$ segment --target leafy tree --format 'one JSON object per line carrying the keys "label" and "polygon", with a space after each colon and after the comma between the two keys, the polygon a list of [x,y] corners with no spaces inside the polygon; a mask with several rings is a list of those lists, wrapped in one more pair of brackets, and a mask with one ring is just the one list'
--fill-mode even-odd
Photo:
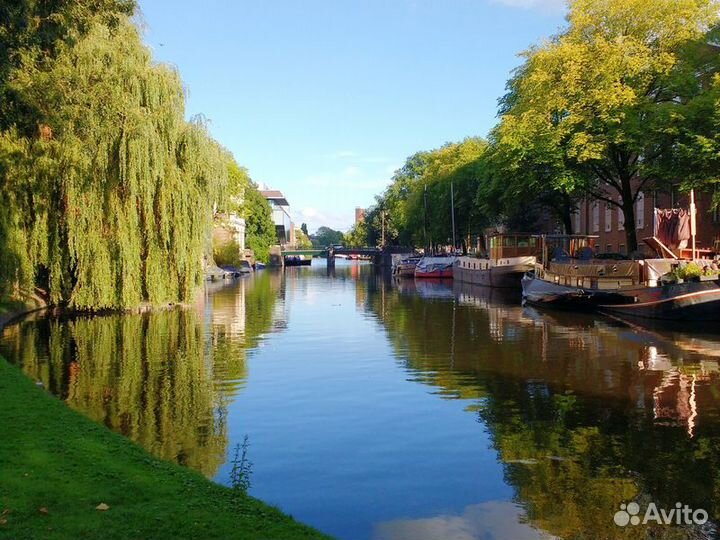
{"label": "leafy tree", "polygon": [[451,197],[451,185],[454,191],[455,224],[458,245],[466,244],[468,235],[478,233],[487,221],[478,211],[476,196],[482,177],[482,159],[488,144],[481,138],[468,138],[461,142],[447,144],[435,150],[419,153],[410,157],[403,168],[396,173],[384,196],[378,199],[376,206],[368,212],[366,219],[375,232],[379,230],[382,214],[385,213],[386,235],[390,242],[413,243],[417,245],[428,243],[446,244],[452,238]]}
{"label": "leafy tree", "polygon": [[313,246],[311,241],[304,231],[300,227],[300,229],[296,228],[295,231],[296,247],[299,249],[311,249]]}
{"label": "leafy tree", "polygon": [[[667,164],[676,155],[682,127],[694,131],[685,121],[692,102],[701,93],[707,65],[699,45],[707,43],[709,29],[718,24],[718,3],[714,0],[657,0],[651,3],[641,0],[575,0],[570,3],[569,27],[554,39],[525,53],[526,59],[514,84],[514,93],[501,122],[501,139],[513,138],[515,150],[526,148],[528,161],[546,170],[531,174],[532,181],[549,181],[551,191],[572,193],[577,186],[590,196],[620,208],[624,216],[628,250],[637,250],[634,208],[639,192],[652,186],[660,186],[673,170]],[[572,174],[556,174],[565,170]]]}
{"label": "leafy tree", "polygon": [[337,231],[325,226],[320,226],[315,235],[311,238],[313,246],[323,248],[334,245],[342,244],[343,240],[343,234],[341,231]]}
{"label": "leafy tree", "polygon": [[355,224],[351,230],[346,234],[344,236],[343,243],[346,247],[359,248],[368,246],[367,237],[367,223],[363,220]]}
{"label": "leafy tree", "polygon": [[[202,262],[212,220],[212,208],[227,183],[226,152],[209,137],[202,119],[184,120],[184,97],[180,80],[174,69],[154,63],[125,10],[103,11],[111,2],[83,2],[27,3],[13,13],[29,31],[11,42],[0,91],[8,99],[0,129],[0,251],[0,286],[4,295],[31,290],[36,283],[47,289],[51,301],[82,309],[131,307],[144,300],[154,303],[189,299],[203,277]],[[18,27],[1,35],[17,34]]]}
{"label": "leafy tree", "polygon": [[275,225],[272,219],[272,211],[268,202],[257,189],[257,185],[251,181],[250,188],[246,191],[245,204],[246,234],[246,247],[253,250],[256,259],[267,263],[269,260],[269,250],[271,246],[278,243]]}
{"label": "leafy tree", "polygon": [[563,224],[566,234],[572,234],[572,218],[580,193],[577,187],[578,181],[570,170],[565,168],[563,160],[558,158],[557,153],[534,151],[533,146],[516,137],[504,121],[492,131],[490,147],[481,163],[483,181],[478,185],[477,202],[479,211],[491,221],[517,231],[532,231],[538,229],[540,217],[548,212]]}

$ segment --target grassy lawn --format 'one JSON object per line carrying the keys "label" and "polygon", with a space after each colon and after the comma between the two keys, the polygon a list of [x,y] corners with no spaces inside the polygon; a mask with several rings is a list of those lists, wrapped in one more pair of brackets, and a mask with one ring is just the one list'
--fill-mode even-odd
{"label": "grassy lawn", "polygon": [[[175,539],[186,538],[209,539],[317,539],[327,537],[257,500],[211,482],[193,471],[154,458],[137,445],[76,413],[38,387],[19,370],[0,357],[0,538],[31,539],[101,538],[106,539]],[[96,509],[102,502],[110,507],[104,511]]]}

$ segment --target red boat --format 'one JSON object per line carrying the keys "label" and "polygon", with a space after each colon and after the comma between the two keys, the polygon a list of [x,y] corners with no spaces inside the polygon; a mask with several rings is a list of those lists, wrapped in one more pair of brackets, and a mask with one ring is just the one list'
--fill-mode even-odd
{"label": "red boat", "polygon": [[418,263],[415,269],[415,278],[432,278],[453,279],[453,267],[458,258],[454,257],[423,257]]}

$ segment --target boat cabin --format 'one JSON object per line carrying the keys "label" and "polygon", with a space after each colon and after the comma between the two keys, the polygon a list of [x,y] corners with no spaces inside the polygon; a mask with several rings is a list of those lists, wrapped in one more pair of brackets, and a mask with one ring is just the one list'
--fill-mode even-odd
{"label": "boat cabin", "polygon": [[593,289],[616,289],[635,286],[641,282],[641,266],[638,261],[606,259],[597,259],[595,247],[598,236],[582,235],[547,235],[542,238],[542,255],[536,269],[536,275],[540,278],[563,286]]}
{"label": "boat cabin", "polygon": [[489,258],[494,260],[520,257],[537,256],[540,243],[540,236],[524,233],[504,233],[502,234],[495,234],[488,237],[487,244],[489,247]]}

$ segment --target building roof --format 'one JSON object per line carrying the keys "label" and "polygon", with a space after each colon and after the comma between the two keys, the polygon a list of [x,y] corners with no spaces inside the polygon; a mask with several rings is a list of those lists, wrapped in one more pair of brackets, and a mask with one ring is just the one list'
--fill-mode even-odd
{"label": "building roof", "polygon": [[280,191],[276,190],[260,190],[260,192],[266,200],[273,200],[277,204],[281,206],[290,206],[284,195]]}

